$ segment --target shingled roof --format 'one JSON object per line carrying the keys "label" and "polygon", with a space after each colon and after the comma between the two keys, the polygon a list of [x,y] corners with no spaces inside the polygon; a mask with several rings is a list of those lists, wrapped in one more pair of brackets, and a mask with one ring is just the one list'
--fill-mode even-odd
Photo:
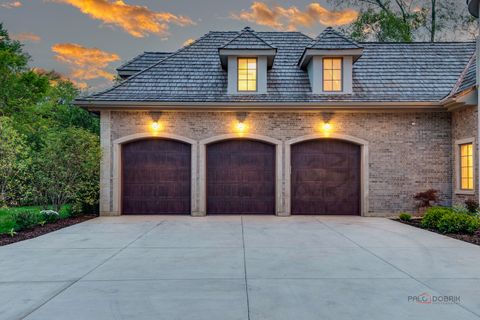
{"label": "shingled roof", "polygon": [[476,78],[477,76],[476,71],[477,61],[476,63],[477,58],[476,53],[474,53],[469,63],[466,67],[460,78],[456,87],[453,91],[453,95],[457,95],[463,92],[476,86]]}
{"label": "shingled roof", "polygon": [[120,77],[124,78],[128,78],[128,77],[149,67],[171,54],[170,52],[145,52],[128,61],[121,66],[116,69]]}
{"label": "shingled roof", "polygon": [[210,32],[191,45],[183,48],[121,83],[108,90],[77,100],[79,104],[99,105],[103,103],[131,104],[145,102],[158,104],[171,103],[213,104],[220,103],[252,103],[293,104],[312,103],[320,105],[333,102],[437,102],[450,94],[465,68],[475,50],[475,42],[457,43],[359,43],[364,49],[363,54],[353,66],[353,94],[324,95],[312,94],[308,74],[305,70],[300,69],[297,63],[305,48],[312,44],[313,39],[299,32],[256,32],[258,37],[277,49],[277,53],[274,64],[267,74],[267,94],[247,94],[235,95],[227,94],[227,72],[221,68],[218,49],[228,43],[239,37],[239,32]]}
{"label": "shingled roof", "polygon": [[343,35],[332,28],[328,27],[309,45],[306,47],[309,49],[332,50],[358,49],[363,48],[359,44],[350,39],[347,38]]}

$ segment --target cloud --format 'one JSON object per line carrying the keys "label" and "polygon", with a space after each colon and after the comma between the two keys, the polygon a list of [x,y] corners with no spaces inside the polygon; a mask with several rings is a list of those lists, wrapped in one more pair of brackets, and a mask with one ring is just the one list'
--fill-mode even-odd
{"label": "cloud", "polygon": [[11,37],[12,39],[25,42],[25,41],[34,42],[39,42],[41,41],[41,37],[33,33],[27,32],[23,33],[21,33],[12,35]]}
{"label": "cloud", "polygon": [[156,34],[164,36],[168,35],[169,24],[171,23],[182,26],[193,25],[194,23],[189,17],[176,15],[168,12],[157,12],[150,10],[147,6],[134,5],[130,5],[121,0],[116,1],[110,0],[55,0],[53,1],[69,4],[79,9],[82,13],[86,14],[95,19],[102,21],[107,24],[115,25],[121,28],[132,36],[141,38],[151,34]]}
{"label": "cloud", "polygon": [[357,19],[358,15],[358,11],[351,9],[347,9],[339,11],[331,11],[322,6],[318,3],[314,2],[309,4],[303,11],[294,6],[288,7],[284,7],[277,5],[270,7],[265,3],[261,2],[254,2],[251,6],[249,11],[243,10],[238,13],[234,13],[231,15],[233,19],[243,20],[270,27],[279,30],[286,30],[293,31],[298,29],[298,27],[311,27],[317,23],[330,26],[337,26],[351,23]]}
{"label": "cloud", "polygon": [[183,44],[183,46],[187,46],[191,44],[196,40],[192,38],[190,38],[186,40]]}
{"label": "cloud", "polygon": [[19,1],[9,1],[5,2],[0,2],[0,7],[3,8],[11,9],[14,8],[18,8],[22,6],[23,4]]}
{"label": "cloud", "polygon": [[70,66],[71,72],[70,76],[74,81],[81,80],[90,80],[100,78],[104,78],[110,80],[114,78],[115,75],[105,70],[111,62],[118,61],[121,59],[117,54],[106,52],[96,48],[87,48],[77,44],[71,43],[63,43],[61,44],[56,44],[51,48],[54,53],[56,53],[55,59]]}

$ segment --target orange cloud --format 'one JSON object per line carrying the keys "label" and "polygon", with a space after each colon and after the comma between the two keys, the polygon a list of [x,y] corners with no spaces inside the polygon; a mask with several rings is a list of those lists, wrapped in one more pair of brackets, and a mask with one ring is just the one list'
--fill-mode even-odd
{"label": "orange cloud", "polygon": [[269,7],[266,3],[260,2],[254,2],[251,6],[249,11],[242,10],[242,11],[231,15],[234,19],[243,20],[270,27],[274,29],[294,31],[300,26],[307,27],[311,27],[318,22],[323,25],[334,26],[349,24],[356,20],[358,16],[358,11],[351,9],[347,9],[340,11],[331,11],[323,7],[318,3],[310,3],[303,11],[294,6],[289,7],[275,6]]}
{"label": "orange cloud", "polygon": [[74,81],[79,80],[90,80],[100,78],[104,78],[112,81],[115,75],[105,70],[111,62],[118,61],[121,59],[117,54],[106,52],[96,48],[87,48],[77,44],[71,43],[64,43],[62,44],[56,44],[52,47],[52,51],[56,54],[55,59],[70,66],[71,70],[70,76]]}
{"label": "orange cloud", "polygon": [[183,44],[183,46],[187,46],[191,44],[196,40],[192,38],[190,38],[186,40]]}
{"label": "orange cloud", "polygon": [[79,9],[82,13],[86,14],[95,19],[100,20],[107,24],[116,25],[135,37],[144,37],[151,33],[162,35],[168,35],[169,24],[173,23],[181,26],[192,25],[195,23],[188,17],[175,15],[168,12],[159,12],[151,11],[147,6],[133,5],[129,5],[121,0],[114,1],[110,0],[55,0],[55,1],[69,4]]}
{"label": "orange cloud", "polygon": [[18,8],[22,6],[23,4],[19,1],[7,1],[9,2],[4,2],[0,3],[0,7],[10,9],[14,8]]}
{"label": "orange cloud", "polygon": [[20,41],[41,42],[41,37],[33,33],[25,32],[27,33],[21,33],[14,35],[12,35],[12,39]]}

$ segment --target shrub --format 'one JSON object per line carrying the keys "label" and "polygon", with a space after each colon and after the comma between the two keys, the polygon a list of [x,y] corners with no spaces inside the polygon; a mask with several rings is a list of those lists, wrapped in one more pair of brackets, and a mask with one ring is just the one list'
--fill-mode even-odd
{"label": "shrub", "polygon": [[22,212],[14,213],[12,217],[15,225],[15,230],[19,231],[22,230],[32,228],[37,225],[39,221],[39,217],[37,213],[30,211],[20,211]]}
{"label": "shrub", "polygon": [[428,209],[427,210],[421,222],[423,228],[436,229],[437,225],[440,220],[445,214],[451,213],[454,211],[450,208],[442,207],[432,207]]}
{"label": "shrub", "polygon": [[59,213],[53,210],[42,210],[40,213],[41,216],[44,222],[45,221],[47,223],[53,223],[60,219],[60,217]]}
{"label": "shrub", "polygon": [[480,219],[467,214],[459,214],[454,212],[450,212],[442,216],[437,225],[438,230],[443,233],[461,233],[472,234],[480,228]]}
{"label": "shrub", "polygon": [[414,199],[418,201],[418,207],[429,207],[433,204],[437,203],[439,199],[438,194],[437,196],[438,190],[432,189],[430,189],[424,192],[420,192],[414,195]]}
{"label": "shrub", "polygon": [[476,201],[472,199],[468,199],[464,201],[466,208],[470,213],[476,213],[479,207],[479,203]]}
{"label": "shrub", "polygon": [[406,213],[401,213],[399,216],[400,220],[405,221],[410,221],[412,217],[410,214]]}

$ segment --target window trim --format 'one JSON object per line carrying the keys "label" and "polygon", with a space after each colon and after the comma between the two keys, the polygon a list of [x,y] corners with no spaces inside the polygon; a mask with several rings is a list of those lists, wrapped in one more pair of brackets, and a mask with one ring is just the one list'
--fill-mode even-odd
{"label": "window trim", "polygon": [[[475,138],[471,138],[461,139],[455,141],[454,155],[455,173],[456,180],[455,183],[455,194],[473,195],[475,194],[476,186],[476,147]],[[473,177],[473,189],[462,189],[461,186],[461,146],[467,144],[472,144],[472,155]]]}
{"label": "window trim", "polygon": [[[250,57],[240,56],[238,57],[237,58],[237,65],[236,84],[236,89],[237,93],[243,94],[244,93],[254,93],[258,92],[258,72],[259,66],[258,61],[258,57]],[[255,86],[255,90],[239,90],[239,70],[240,72],[239,65],[239,60],[242,59],[255,59],[256,63],[256,71]],[[247,81],[247,88],[248,86],[248,79]]]}
{"label": "window trim", "polygon": [[[343,93],[344,91],[344,82],[345,76],[344,59],[343,57],[335,56],[326,56],[322,58],[321,72],[322,78],[321,76],[322,82],[322,92],[325,93],[330,94]],[[341,88],[340,90],[336,90],[326,91],[325,88],[325,80],[324,76],[325,70],[325,60],[327,59],[340,59],[341,63]]]}

